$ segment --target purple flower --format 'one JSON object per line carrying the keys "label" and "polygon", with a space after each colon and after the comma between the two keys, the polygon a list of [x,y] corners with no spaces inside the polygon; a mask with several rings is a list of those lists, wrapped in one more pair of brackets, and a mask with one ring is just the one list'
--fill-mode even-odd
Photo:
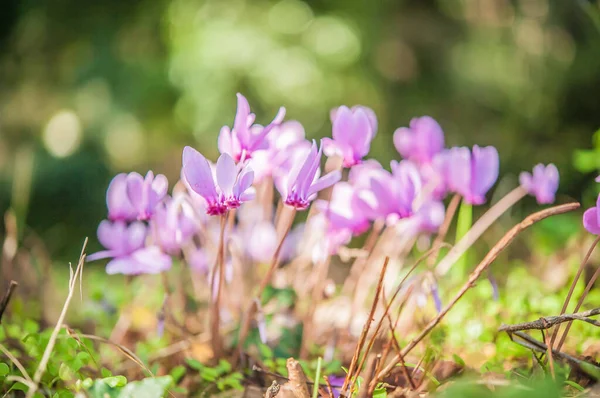
{"label": "purple flower", "polygon": [[127,174],[122,173],[115,176],[110,183],[107,192],[107,197],[106,197],[108,212],[108,219],[112,221],[132,221],[137,218],[138,212],[133,206],[130,201],[127,192]]}
{"label": "purple flower", "polygon": [[429,200],[421,204],[415,212],[414,216],[418,223],[418,227],[421,232],[430,233],[436,233],[443,222],[445,217],[445,208],[442,202],[433,200]]}
{"label": "purple flower", "polygon": [[183,151],[182,159],[184,176],[191,189],[204,198],[207,203],[206,213],[210,215],[222,215],[229,209],[238,208],[242,202],[252,200],[254,196],[254,191],[251,186],[253,181],[253,171],[246,165],[238,174],[238,168],[229,154],[223,153],[219,158],[216,165],[215,180],[210,164],[206,158],[193,148],[186,146]]}
{"label": "purple flower", "polygon": [[154,242],[160,246],[166,253],[175,254],[180,250],[185,243],[189,242],[192,237],[197,231],[197,225],[192,214],[189,213],[182,205],[183,196],[181,195],[174,199],[170,198],[157,207],[154,218],[151,222],[150,227],[151,232]]}
{"label": "purple flower", "polygon": [[591,233],[595,235],[600,235],[600,194],[597,199],[596,206],[591,208],[586,211],[583,216],[583,223],[586,230]]}
{"label": "purple flower", "polygon": [[431,161],[434,155],[440,152],[444,147],[444,134],[439,124],[432,118],[428,116],[413,118],[410,122],[410,127],[406,128],[405,127],[399,128],[394,132],[393,141],[396,148],[402,157],[420,163],[427,163]]}
{"label": "purple flower", "polygon": [[320,200],[315,203],[321,213],[325,214],[329,222],[330,228],[348,230],[353,235],[359,235],[368,230],[370,223],[367,217],[362,213],[361,209],[360,200],[357,195],[356,190],[350,183],[344,182],[339,182],[334,186],[330,201]]}
{"label": "purple flower", "polygon": [[475,144],[472,151],[465,147],[454,147],[448,151],[446,162],[446,180],[450,189],[462,195],[465,201],[471,204],[478,205],[485,203],[486,200],[485,195],[497,180],[499,171],[499,159],[497,150],[491,146],[481,148]]}
{"label": "purple flower", "polygon": [[340,106],[332,115],[332,135],[333,139],[325,138],[323,140],[324,153],[328,156],[338,155],[342,157],[344,167],[350,167],[361,162],[363,157],[367,155],[370,149],[370,144],[376,133],[377,126],[377,122],[373,111],[368,108],[360,106],[356,106],[351,109],[345,106]]}
{"label": "purple flower", "polygon": [[171,258],[165,254],[156,246],[144,247],[147,231],[146,226],[140,222],[134,222],[128,226],[122,221],[111,222],[106,220],[101,222],[98,228],[98,238],[100,242],[107,250],[101,251],[88,256],[88,261],[92,261],[105,258],[113,258],[107,265],[106,270],[107,274],[114,274],[118,273],[130,275],[159,273],[168,269],[171,267]]}
{"label": "purple flower", "polygon": [[320,170],[320,164],[322,152],[322,146],[317,150],[316,142],[313,141],[311,148],[307,155],[301,161],[296,160],[292,166],[291,170],[288,174],[277,179],[277,188],[281,195],[285,204],[294,207],[299,210],[304,210],[308,207],[310,202],[316,197],[316,193],[334,184],[340,180],[342,173],[338,170],[331,172],[324,176],[318,178]]}
{"label": "purple flower", "polygon": [[131,204],[136,211],[138,220],[148,220],[153,216],[154,210],[166,195],[168,187],[168,180],[164,175],[160,174],[155,177],[152,171],[148,171],[144,179],[140,174],[134,172],[129,174],[126,179],[127,187],[127,196]]}
{"label": "purple flower", "polygon": [[527,172],[522,172],[519,178],[520,184],[530,195],[535,196],[538,203],[541,204],[550,204],[554,202],[559,183],[559,174],[558,170],[554,164],[550,164],[546,166],[539,164],[534,167],[532,174]]}
{"label": "purple flower", "polygon": [[233,130],[226,126],[221,129],[218,139],[218,148],[221,153],[230,155],[236,162],[247,159],[250,159],[255,151],[267,148],[268,144],[265,138],[273,128],[281,123],[285,115],[285,108],[281,107],[275,118],[270,124],[265,127],[253,124],[255,120],[255,115],[251,113],[249,104],[247,100],[242,94],[238,93],[237,98],[238,102],[236,115],[234,121]]}
{"label": "purple flower", "polygon": [[305,140],[305,131],[303,126],[297,121],[291,120],[275,126],[267,136],[268,148],[254,152],[248,164],[253,170],[255,174],[255,184],[261,181],[265,178],[271,176],[289,161],[290,154],[299,148],[310,147],[310,142]]}

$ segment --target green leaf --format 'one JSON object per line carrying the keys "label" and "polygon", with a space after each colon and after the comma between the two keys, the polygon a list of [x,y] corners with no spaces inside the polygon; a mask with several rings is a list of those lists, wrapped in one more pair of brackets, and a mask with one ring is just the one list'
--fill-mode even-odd
{"label": "green leaf", "polygon": [[108,369],[103,367],[101,370],[101,375],[103,378],[110,377],[112,376],[112,372]]}
{"label": "green leaf", "polygon": [[570,386],[582,392],[586,389],[575,382],[568,380],[567,381],[566,379],[565,384]]}
{"label": "green leaf", "polygon": [[103,381],[109,386],[113,388],[126,386],[127,382],[127,378],[124,376],[111,376],[113,377],[104,378]]}
{"label": "green leaf", "polygon": [[186,370],[185,366],[181,365],[180,365],[173,368],[170,373],[175,383],[178,383],[185,374]]}
{"label": "green leaf", "polygon": [[0,363],[0,377],[4,377],[5,376],[10,372],[10,368],[7,364],[3,363]]}
{"label": "green leaf", "polygon": [[227,373],[231,372],[232,368],[231,364],[227,361],[223,359],[222,358],[219,362],[219,367],[225,372],[223,373]]}
{"label": "green leaf", "polygon": [[596,366],[586,362],[581,361],[579,364],[582,370],[590,376],[597,380],[600,380],[600,368]]}
{"label": "green leaf", "polygon": [[141,397],[148,398],[161,398],[166,395],[166,391],[173,383],[173,378],[170,376],[161,376],[163,377],[147,378],[140,381],[132,382],[128,384],[123,388],[117,398],[137,398]]}
{"label": "green leaf", "polygon": [[192,368],[199,371],[203,369],[204,367],[204,365],[202,363],[195,359],[190,358],[186,358],[186,363]]}
{"label": "green leaf", "polygon": [[385,388],[376,388],[373,393],[373,398],[383,398],[387,397],[387,392]]}
{"label": "green leaf", "polygon": [[464,360],[462,358],[455,354],[453,354],[453,358],[455,362],[456,363],[461,366],[464,367],[466,366]]}
{"label": "green leaf", "polygon": [[65,381],[67,381],[75,378],[75,375],[72,369],[67,364],[63,362],[60,366],[58,373],[59,378]]}

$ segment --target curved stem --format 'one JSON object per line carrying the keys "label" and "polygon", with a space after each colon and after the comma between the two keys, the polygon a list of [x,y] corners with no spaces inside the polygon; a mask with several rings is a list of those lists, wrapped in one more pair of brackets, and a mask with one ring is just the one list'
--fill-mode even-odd
{"label": "curved stem", "polygon": [[[575,288],[580,277],[595,248],[600,241],[600,235],[594,241],[585,256],[579,268],[571,285],[568,293],[563,304],[563,306],[559,315],[565,314],[569,303]],[[550,347],[553,347],[561,326],[559,324],[554,330],[550,342]],[[560,348],[570,326],[570,322],[559,345]]]}
{"label": "curved stem", "polygon": [[449,252],[440,262],[436,268],[436,273],[441,276],[446,274],[452,266],[479,238],[498,218],[525,196],[528,193],[520,186],[510,192],[493,206],[481,217],[475,222],[470,230],[466,234]]}

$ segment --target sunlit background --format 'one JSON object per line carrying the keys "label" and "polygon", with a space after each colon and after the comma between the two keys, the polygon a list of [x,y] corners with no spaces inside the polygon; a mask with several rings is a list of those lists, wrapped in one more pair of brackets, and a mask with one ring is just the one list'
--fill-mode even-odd
{"label": "sunlit background", "polygon": [[504,0],[318,1],[284,0],[162,0],[82,2],[73,0],[4,1],[0,15],[0,212],[13,207],[20,227],[39,234],[55,258],[66,258],[79,250],[83,236],[94,236],[98,221],[105,215],[105,190],[112,175],[121,171],[154,169],[167,175],[172,183],[178,178],[182,145],[191,145],[216,158],[216,137],[221,126],[233,124],[236,91],[247,95],[260,123],[271,120],[281,104],[288,109],[288,117],[302,122],[311,138],[330,134],[329,110],[334,106],[360,104],[374,108],[380,120],[379,132],[371,154],[384,163],[398,156],[390,142],[394,128],[408,124],[411,117],[427,114],[436,118],[445,130],[448,145],[496,145],[500,151],[502,174],[514,175],[538,162],[555,162],[562,172],[561,193],[590,202],[594,171],[600,167],[600,134],[594,147],[593,133],[600,127],[600,7],[597,1]]}

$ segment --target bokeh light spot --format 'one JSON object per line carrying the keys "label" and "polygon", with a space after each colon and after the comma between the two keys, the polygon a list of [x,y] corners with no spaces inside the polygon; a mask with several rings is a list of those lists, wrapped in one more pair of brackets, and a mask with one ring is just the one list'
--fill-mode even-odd
{"label": "bokeh light spot", "polygon": [[311,8],[304,2],[297,0],[284,0],[275,4],[270,10],[268,16],[268,21],[271,28],[281,33],[288,34],[295,34],[300,33],[306,29],[313,19],[313,13]]}
{"label": "bokeh light spot", "polygon": [[44,145],[50,154],[56,157],[62,158],[71,155],[78,147],[81,141],[82,134],[80,121],[77,115],[72,110],[62,110],[51,117],[44,130],[43,135],[43,139]]}

